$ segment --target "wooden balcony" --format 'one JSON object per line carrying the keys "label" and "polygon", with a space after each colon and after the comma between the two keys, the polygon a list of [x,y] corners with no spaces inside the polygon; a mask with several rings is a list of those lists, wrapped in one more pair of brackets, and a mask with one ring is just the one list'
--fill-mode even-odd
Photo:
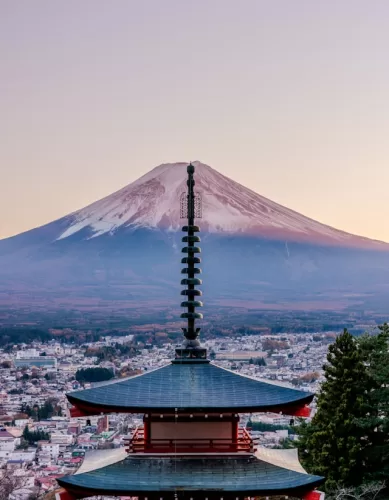
{"label": "wooden balcony", "polygon": [[254,441],[245,428],[238,428],[238,440],[216,438],[218,439],[157,439],[145,440],[144,431],[143,427],[139,427],[134,431],[133,435],[125,439],[126,452],[131,453],[160,453],[164,454],[185,453],[255,453]]}

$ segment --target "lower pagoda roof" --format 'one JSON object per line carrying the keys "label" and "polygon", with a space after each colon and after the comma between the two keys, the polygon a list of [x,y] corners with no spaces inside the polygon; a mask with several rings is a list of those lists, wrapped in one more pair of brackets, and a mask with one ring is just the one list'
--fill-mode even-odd
{"label": "lower pagoda roof", "polygon": [[194,497],[221,498],[242,498],[258,496],[289,495],[300,497],[311,491],[323,482],[324,478],[281,467],[252,456],[244,458],[198,457],[179,457],[145,456],[141,457],[128,457],[115,463],[96,469],[78,473],[56,480],[72,497],[83,498],[96,495],[133,496],[152,498]]}
{"label": "lower pagoda roof", "polygon": [[74,415],[89,415],[113,412],[125,412],[142,413],[151,411],[164,413],[181,412],[252,412],[267,411],[282,412],[289,415],[307,416],[305,406],[312,401],[314,394],[309,393],[267,382],[259,381],[220,367],[206,361],[179,362],[173,361],[172,363],[141,375],[122,380],[117,380],[84,390],[68,393],[67,398],[78,410]]}

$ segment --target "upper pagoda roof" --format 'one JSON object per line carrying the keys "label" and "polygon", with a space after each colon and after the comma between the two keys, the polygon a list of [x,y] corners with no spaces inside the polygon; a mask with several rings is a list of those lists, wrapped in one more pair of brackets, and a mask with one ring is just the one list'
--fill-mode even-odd
{"label": "upper pagoda roof", "polygon": [[125,412],[142,413],[151,411],[164,413],[181,412],[252,412],[267,411],[281,412],[291,415],[305,414],[299,412],[313,400],[313,394],[258,380],[241,375],[208,362],[194,360],[191,362],[177,361],[144,374],[122,380],[107,383],[89,389],[68,393],[67,398],[83,415],[114,412]]}

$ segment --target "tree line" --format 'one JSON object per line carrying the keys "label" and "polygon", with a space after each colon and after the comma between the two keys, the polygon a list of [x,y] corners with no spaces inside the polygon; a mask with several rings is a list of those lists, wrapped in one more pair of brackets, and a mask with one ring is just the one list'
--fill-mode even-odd
{"label": "tree line", "polygon": [[[278,430],[288,430],[288,433],[295,433],[295,428],[291,425],[281,425],[264,422],[259,421],[255,422],[254,422],[250,420],[247,423],[247,428],[253,431],[264,432],[274,432]],[[293,419],[290,420],[293,421]]]}
{"label": "tree line", "polygon": [[22,404],[21,408],[20,413],[32,418],[35,420],[43,420],[48,419],[54,416],[62,416],[62,410],[55,398],[45,400],[45,403],[41,406],[36,404],[32,406],[26,404]]}
{"label": "tree line", "polygon": [[22,436],[25,443],[29,445],[32,445],[39,441],[43,440],[47,441],[50,440],[50,435],[47,433],[43,431],[38,430],[36,431],[30,431],[27,425],[26,425],[23,432]]}
{"label": "tree line", "polygon": [[35,328],[2,327],[0,327],[0,345],[5,346],[12,346],[12,345],[25,343],[27,344],[33,342],[33,341],[46,342],[52,339],[54,337],[46,330]]}
{"label": "tree line", "polygon": [[112,370],[105,368],[99,367],[94,368],[89,368],[81,369],[77,370],[75,377],[78,382],[82,383],[89,382],[89,383],[105,381],[112,379],[114,376]]}

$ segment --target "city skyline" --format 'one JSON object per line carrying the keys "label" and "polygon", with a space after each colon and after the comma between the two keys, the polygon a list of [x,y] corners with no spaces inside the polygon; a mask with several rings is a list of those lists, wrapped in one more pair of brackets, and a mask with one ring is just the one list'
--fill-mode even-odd
{"label": "city skyline", "polygon": [[320,222],[356,234],[389,242],[389,230],[385,222],[389,215],[386,198],[389,175],[386,166],[389,155],[386,134],[389,118],[386,90],[389,83],[389,68],[385,52],[389,39],[386,23],[389,7],[385,2],[342,1],[334,5],[299,0],[293,3],[246,0],[243,6],[229,0],[189,3],[176,0],[136,2],[70,1],[64,4],[41,1],[2,2],[0,6],[0,53],[3,63],[0,91],[2,148],[0,152],[1,180],[0,210],[4,214],[0,226],[1,239],[60,218],[125,186],[161,163],[199,160],[260,194]]}

